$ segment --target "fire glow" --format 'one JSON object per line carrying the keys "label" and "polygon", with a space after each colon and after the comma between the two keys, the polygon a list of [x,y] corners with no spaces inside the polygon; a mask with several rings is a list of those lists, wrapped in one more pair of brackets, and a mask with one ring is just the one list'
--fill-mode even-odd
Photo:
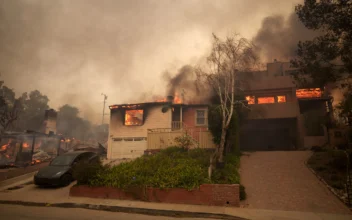
{"label": "fire glow", "polygon": [[299,98],[320,98],[322,96],[322,92],[320,88],[312,88],[310,89],[297,89],[296,92],[296,97]]}
{"label": "fire glow", "polygon": [[143,110],[141,109],[137,109],[139,110],[126,110],[125,117],[125,125],[142,125],[143,123]]}

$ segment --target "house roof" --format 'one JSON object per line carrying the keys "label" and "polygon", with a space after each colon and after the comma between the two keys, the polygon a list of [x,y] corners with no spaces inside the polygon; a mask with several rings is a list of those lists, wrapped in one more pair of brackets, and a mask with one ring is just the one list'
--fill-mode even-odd
{"label": "house roof", "polygon": [[[131,109],[145,106],[156,105],[161,105],[170,104],[170,102],[146,102],[144,103],[125,104],[118,104],[109,106],[110,111],[111,110],[114,109],[124,109],[126,108]],[[196,103],[187,104],[181,103],[173,103],[170,105],[175,106],[209,106],[208,104]]]}
{"label": "house roof", "polygon": [[135,108],[148,105],[164,105],[170,103],[168,102],[146,102],[142,103],[138,103],[122,104],[117,104],[109,106],[109,109],[126,108]]}

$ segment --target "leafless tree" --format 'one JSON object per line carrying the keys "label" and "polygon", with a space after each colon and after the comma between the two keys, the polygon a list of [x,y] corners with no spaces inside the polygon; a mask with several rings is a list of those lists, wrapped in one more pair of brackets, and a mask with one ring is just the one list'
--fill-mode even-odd
{"label": "leafless tree", "polygon": [[199,82],[204,82],[214,90],[220,99],[220,105],[222,120],[222,126],[220,144],[216,149],[210,160],[209,177],[211,177],[212,171],[214,168],[216,162],[223,163],[223,157],[226,135],[236,104],[243,104],[243,102],[235,99],[236,93],[241,90],[241,83],[238,79],[238,74],[248,72],[253,70],[257,63],[257,57],[254,52],[252,43],[236,34],[228,37],[223,41],[214,34],[213,35],[213,40],[211,52],[207,59],[206,65],[197,69],[197,74]]}
{"label": "leafless tree", "polygon": [[3,133],[7,131],[11,126],[18,118],[21,107],[21,101],[18,99],[14,102],[12,106],[8,105],[4,99],[3,101],[3,97],[0,97],[1,98],[0,103],[0,133]]}

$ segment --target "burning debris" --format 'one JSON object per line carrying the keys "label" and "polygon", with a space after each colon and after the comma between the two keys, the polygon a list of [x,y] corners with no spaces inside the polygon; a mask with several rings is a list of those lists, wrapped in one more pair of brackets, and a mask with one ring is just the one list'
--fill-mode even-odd
{"label": "burning debris", "polygon": [[24,133],[8,133],[1,136],[0,140],[6,142],[6,144],[1,145],[0,154],[0,166],[22,166],[26,165],[35,164],[47,161],[55,157],[59,154],[61,145],[60,141],[62,138],[61,136],[44,134],[42,133],[28,131]]}

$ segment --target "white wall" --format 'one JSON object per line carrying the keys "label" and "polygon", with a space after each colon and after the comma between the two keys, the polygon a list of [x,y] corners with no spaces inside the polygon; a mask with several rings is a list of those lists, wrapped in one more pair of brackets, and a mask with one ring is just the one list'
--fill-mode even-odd
{"label": "white wall", "polygon": [[163,106],[162,104],[158,104],[154,106],[150,106],[145,110],[146,118],[142,126],[127,126],[123,125],[123,115],[119,111],[111,113],[110,120],[109,138],[108,145],[108,159],[125,158],[134,158],[142,155],[147,148],[147,141],[114,141],[113,138],[138,137],[147,137],[147,129],[160,128],[171,128],[171,116],[172,112],[170,108],[165,114],[161,111]]}

